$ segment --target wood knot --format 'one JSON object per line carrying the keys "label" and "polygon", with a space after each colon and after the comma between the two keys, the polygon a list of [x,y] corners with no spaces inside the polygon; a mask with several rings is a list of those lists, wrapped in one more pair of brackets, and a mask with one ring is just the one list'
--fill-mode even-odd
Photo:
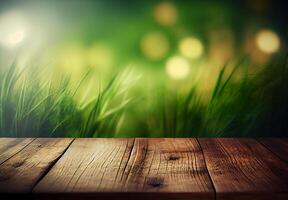
{"label": "wood knot", "polygon": [[152,187],[157,188],[163,187],[164,183],[164,179],[162,178],[154,177],[150,177],[152,178],[148,178],[147,182],[147,186],[148,185]]}
{"label": "wood knot", "polygon": [[24,163],[24,161],[19,161],[14,163],[11,165],[15,168],[17,168],[23,165]]}
{"label": "wood knot", "polygon": [[168,158],[169,161],[173,161],[181,159],[180,158],[180,157],[176,155],[170,155]]}

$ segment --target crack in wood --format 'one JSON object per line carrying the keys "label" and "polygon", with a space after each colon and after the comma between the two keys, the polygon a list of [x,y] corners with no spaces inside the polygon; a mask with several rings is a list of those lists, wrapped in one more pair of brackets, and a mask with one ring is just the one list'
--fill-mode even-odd
{"label": "crack in wood", "polygon": [[[288,172],[287,163],[282,162],[275,154],[284,147],[276,147],[276,153],[271,150],[266,146],[252,139],[233,139],[181,138],[177,139],[161,138],[155,139],[139,138],[134,140],[118,139],[86,139],[85,142],[89,144],[87,148],[83,147],[81,140],[77,146],[74,139],[68,142],[49,161],[44,157],[60,146],[53,143],[47,145],[44,141],[42,146],[35,145],[5,164],[0,171],[0,181],[4,189],[7,182],[15,188],[14,184],[23,184],[23,191],[32,188],[34,194],[44,195],[51,192],[51,197],[56,194],[71,195],[77,194],[80,200],[83,194],[88,194],[96,198],[101,196],[110,195],[114,192],[123,196],[136,194],[140,196],[144,193],[152,198],[160,197],[160,199],[214,199],[219,198],[241,200],[245,197],[259,200],[263,197],[267,199],[279,199],[277,195],[281,195],[282,200],[288,198]],[[86,167],[78,168],[81,161]],[[76,169],[78,176],[72,175]],[[19,180],[18,175],[25,178]],[[98,155],[92,159],[93,154]],[[74,185],[68,183],[72,180]],[[46,139],[36,139],[40,141]],[[29,178],[30,182],[26,183]]]}
{"label": "crack in wood", "polygon": [[57,162],[65,153],[69,148],[75,140],[75,139],[74,137],[71,141],[60,155],[52,162],[50,164],[43,173],[37,180],[33,185],[31,188],[30,192],[32,192],[36,186],[48,173]]}

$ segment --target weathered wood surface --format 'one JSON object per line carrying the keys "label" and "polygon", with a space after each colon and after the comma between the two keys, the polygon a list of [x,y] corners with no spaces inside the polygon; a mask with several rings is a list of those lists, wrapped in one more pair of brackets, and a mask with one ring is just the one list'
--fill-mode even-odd
{"label": "weathered wood surface", "polygon": [[0,138],[0,164],[1,164],[20,151],[24,148],[35,139],[28,138],[24,139],[25,138]]}
{"label": "weathered wood surface", "polygon": [[54,192],[58,193],[67,192],[81,192],[112,191],[117,190],[117,187],[122,187],[116,183],[122,175],[125,168],[133,146],[133,139],[76,139],[71,146],[62,157],[37,186],[33,191],[40,192]]}
{"label": "weathered wood surface", "polygon": [[17,153],[11,158],[6,161],[0,165],[0,192],[11,193],[29,193],[37,182],[46,172],[49,168],[65,150],[72,141],[72,139],[35,139],[34,141]]}
{"label": "weathered wood surface", "polygon": [[125,192],[126,196],[122,194],[123,198],[134,197],[141,193],[158,193],[158,198],[170,198],[169,193],[175,193],[173,198],[184,199],[193,197],[199,199],[213,199],[214,191],[205,164],[201,149],[196,139],[126,139],[76,139],[67,152],[34,189],[34,193],[93,193],[96,197],[102,192],[116,193],[114,192]]}
{"label": "weathered wood surface", "polygon": [[251,139],[199,139],[210,175],[216,190],[216,195],[217,199],[251,199],[255,200],[266,199],[288,199],[288,169],[287,164],[283,162],[266,148],[255,140]]}
{"label": "weathered wood surface", "polygon": [[263,144],[270,150],[278,156],[283,160],[287,162],[288,162],[288,139],[280,138],[271,138],[267,139],[267,138],[265,139],[259,139],[259,141]]}
{"label": "weathered wood surface", "polygon": [[229,199],[238,200],[251,199],[255,200],[264,199],[288,199],[288,186],[287,139],[206,139],[185,138],[171,139],[167,138],[157,139],[134,138],[128,139],[34,139],[25,139],[1,138],[0,144],[0,193],[29,193],[37,199],[152,199],[198,199]]}

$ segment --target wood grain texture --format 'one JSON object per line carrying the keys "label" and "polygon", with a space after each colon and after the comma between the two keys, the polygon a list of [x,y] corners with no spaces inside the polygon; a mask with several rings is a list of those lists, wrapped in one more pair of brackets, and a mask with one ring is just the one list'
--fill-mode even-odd
{"label": "wood grain texture", "polygon": [[192,193],[196,196],[197,195],[210,198],[213,197],[213,189],[205,164],[201,149],[196,139],[161,139],[136,139],[133,150],[125,171],[126,190],[152,192],[161,192]]}
{"label": "wood grain texture", "polygon": [[0,138],[0,165],[7,160],[20,151],[24,148],[35,139],[29,138]]}
{"label": "wood grain texture", "polygon": [[262,139],[264,138],[258,140],[260,141],[260,142],[279,157],[280,158],[286,162],[288,162],[288,139],[286,138],[270,138]]}
{"label": "wood grain texture", "polygon": [[27,193],[31,192],[32,188],[41,177],[65,150],[69,145],[73,139],[35,139],[35,140],[8,160],[0,165],[0,192],[11,193]]}
{"label": "wood grain texture", "polygon": [[39,192],[50,192],[54,193],[71,192],[92,192],[101,191],[103,192],[116,190],[115,188],[120,187],[117,183],[125,168],[133,146],[134,139],[76,139],[70,147],[62,157],[39,184],[36,187],[34,191]]}
{"label": "wood grain texture", "polygon": [[216,199],[231,199],[235,200],[250,199],[256,200],[261,199],[288,199],[288,165],[282,161],[257,141],[252,139],[224,139],[199,139],[210,175],[216,190]]}
{"label": "wood grain texture", "polygon": [[[23,193],[27,193],[27,199],[31,198],[30,194],[33,188],[33,198],[40,199],[108,199],[158,199],[162,200],[191,199],[215,199],[216,192],[216,199],[230,200],[288,199],[288,186],[287,139],[261,139],[257,141],[253,139],[200,139],[186,138],[171,139],[167,138],[157,139],[107,139],[103,138],[95,139],[37,139],[24,139],[0,138],[0,145],[0,183],[0,196],[14,199],[15,197],[23,199]],[[20,196],[11,195],[12,191],[22,195]]]}
{"label": "wood grain texture", "polygon": [[59,194],[73,197],[82,196],[82,197],[101,198],[133,199],[138,198],[145,199],[151,197],[159,199],[214,199],[214,193],[212,185],[208,175],[201,149],[196,139],[94,139],[76,139],[67,151],[35,188],[33,193],[40,194]]}

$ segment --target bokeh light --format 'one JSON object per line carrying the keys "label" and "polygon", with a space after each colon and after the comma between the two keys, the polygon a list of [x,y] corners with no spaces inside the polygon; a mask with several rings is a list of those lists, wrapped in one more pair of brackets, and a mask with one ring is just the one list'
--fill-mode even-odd
{"label": "bokeh light", "polygon": [[280,41],[279,37],[274,31],[270,30],[262,30],[258,32],[256,36],[256,42],[257,46],[261,51],[265,53],[270,54],[274,53],[278,51],[280,47]]}
{"label": "bokeh light", "polygon": [[192,37],[188,37],[190,38],[184,38],[181,42],[180,40],[179,49],[180,53],[184,56],[188,58],[195,59],[195,58],[199,58],[203,53],[203,46],[200,40],[196,38]]}
{"label": "bokeh light", "polygon": [[163,2],[159,4],[158,4],[155,9],[154,12],[154,16],[156,21],[160,24],[164,26],[171,26],[176,24],[177,18],[177,11],[174,4],[173,4],[169,2]]}
{"label": "bokeh light", "polygon": [[154,60],[159,60],[164,58],[167,54],[169,50],[169,42],[165,35],[159,32],[153,32],[146,34],[142,39],[140,45],[140,47],[144,55],[148,58]]}
{"label": "bokeh light", "polygon": [[[218,83],[225,86],[225,91],[216,97],[214,102],[223,104],[223,112],[228,114],[227,120],[229,121],[229,113],[225,107],[227,102],[233,106],[242,102],[243,98],[239,97],[239,102],[234,101],[240,95],[234,95],[234,86],[247,87],[247,91],[253,99],[263,88],[257,88],[263,77],[263,84],[275,74],[275,81],[278,77],[276,67],[272,73],[265,68],[272,69],[270,64],[285,54],[287,49],[287,29],[284,4],[267,0],[228,1],[224,0],[195,0],[187,1],[167,0],[151,1],[109,0],[101,1],[85,0],[68,2],[56,0],[42,1],[0,0],[0,73],[5,74],[15,59],[22,68],[31,68],[41,71],[45,68],[43,80],[50,77],[53,82],[61,82],[65,76],[70,79],[69,88],[72,92],[81,81],[80,93],[75,96],[78,104],[96,97],[99,91],[114,80],[113,85],[118,81],[117,75],[128,69],[143,77],[133,83],[127,75],[120,76],[124,84],[117,86],[120,94],[117,98],[122,99],[122,87],[127,89],[130,81],[131,89],[124,96],[132,100],[127,103],[127,111],[121,121],[126,126],[119,125],[121,133],[126,137],[127,132],[133,136],[139,130],[144,133],[147,127],[142,128],[142,124],[157,124],[164,122],[153,119],[144,119],[147,113],[158,112],[158,93],[167,92],[168,96],[178,93],[182,95],[195,87],[195,97],[199,98],[199,109],[203,104],[210,103],[224,65],[228,62],[222,81]],[[227,79],[237,63],[244,59],[231,78]],[[121,107],[120,101],[116,100],[111,103]],[[239,119],[239,127],[246,127]],[[81,82],[86,73],[90,72],[86,79]],[[249,112],[243,112],[243,116],[250,116]],[[217,108],[215,113],[223,114]],[[229,129],[224,119],[223,125]],[[207,132],[217,130],[213,127]],[[229,82],[226,87],[226,78]]]}
{"label": "bokeh light", "polygon": [[190,66],[188,60],[181,56],[176,56],[169,58],[166,64],[166,71],[170,78],[177,80],[185,79],[188,75],[190,71]]}

